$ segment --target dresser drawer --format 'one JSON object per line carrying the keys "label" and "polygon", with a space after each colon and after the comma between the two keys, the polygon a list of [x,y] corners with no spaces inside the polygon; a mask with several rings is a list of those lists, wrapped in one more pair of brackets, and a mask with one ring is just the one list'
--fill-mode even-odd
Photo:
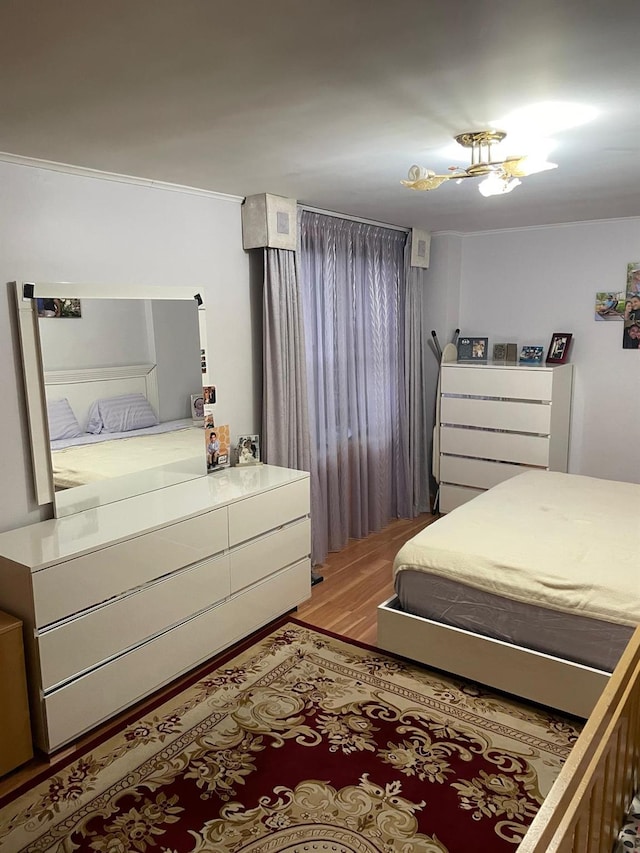
{"label": "dresser drawer", "polygon": [[255,585],[231,597],[225,607],[233,628],[233,641],[240,639],[273,619],[275,615],[283,614],[291,610],[311,596],[311,561],[307,558],[282,570],[263,582]]}
{"label": "dresser drawer", "polygon": [[38,638],[42,685],[44,691],[140,643],[146,639],[190,617],[194,614],[228,597],[230,593],[229,560],[226,554],[173,574],[44,632]]}
{"label": "dresser drawer", "polygon": [[46,742],[40,745],[47,751],[52,751],[73,739],[192,668],[202,661],[214,655],[226,645],[228,625],[224,617],[224,605],[218,605],[186,622],[52,692],[42,699],[46,722]]}
{"label": "dresser drawer", "polygon": [[228,508],[229,516],[229,543],[231,547],[260,535],[309,514],[310,510],[310,494],[309,477],[231,504]]}
{"label": "dresser drawer", "polygon": [[236,549],[230,553],[231,592],[236,592],[303,558],[308,557],[310,553],[310,519],[306,518],[302,520],[286,526]]}
{"label": "dresser drawer", "polygon": [[479,429],[468,429],[452,427],[442,427],[440,435],[440,449],[442,453],[448,453],[507,462],[517,462],[521,464],[546,468],[549,463],[549,441],[546,437],[487,431]]}
{"label": "dresser drawer", "polygon": [[64,618],[162,576],[216,554],[227,547],[227,509],[216,510],[179,522],[34,573],[32,578],[36,626],[41,627]]}
{"label": "dresser drawer", "polygon": [[459,456],[441,455],[440,462],[440,482],[484,489],[488,489],[512,477],[529,470],[526,466]]}
{"label": "dresser drawer", "polygon": [[539,368],[505,368],[450,366],[443,365],[441,377],[441,393],[446,393],[528,400],[543,400],[550,401],[552,397],[553,371]]}
{"label": "dresser drawer", "polygon": [[493,399],[485,399],[454,397],[442,397],[440,419],[442,424],[455,424],[549,435],[551,428],[551,405],[544,403],[510,401]]}
{"label": "dresser drawer", "polygon": [[483,493],[484,490],[470,488],[461,486],[442,484],[440,488],[439,503],[439,508],[441,513],[448,513],[477,496]]}
{"label": "dresser drawer", "polygon": [[248,633],[294,607],[310,595],[310,560],[305,560],[275,575],[268,581],[229,599],[222,605],[215,606],[51,693],[43,699],[48,735],[46,742],[39,744],[47,751],[53,751],[129,705],[211,657]]}

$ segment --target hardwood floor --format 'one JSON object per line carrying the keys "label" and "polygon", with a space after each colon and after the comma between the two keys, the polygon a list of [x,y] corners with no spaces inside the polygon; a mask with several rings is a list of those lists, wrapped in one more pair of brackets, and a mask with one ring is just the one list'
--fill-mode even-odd
{"label": "hardwood floor", "polygon": [[372,645],[376,645],[376,607],[393,594],[392,568],[394,557],[403,544],[438,517],[430,514],[422,514],[416,518],[396,520],[380,532],[359,540],[351,540],[343,550],[329,555],[326,562],[316,570],[325,580],[313,587],[311,599],[299,607],[296,615],[305,622]]}
{"label": "hardwood floor", "polygon": [[[325,579],[312,588],[312,596],[294,615],[311,625],[338,633],[355,640],[376,645],[376,607],[393,593],[392,572],[393,559],[402,544],[438,517],[430,514],[422,514],[416,518],[396,520],[380,532],[361,540],[351,540],[343,550],[329,555],[326,561],[317,571]],[[23,786],[35,783],[42,774],[65,763],[80,752],[90,743],[133,713],[140,716],[183,682],[191,681],[199,674],[198,669],[145,700],[51,757],[39,753],[27,764],[0,779],[0,800]],[[199,669],[204,670],[210,665],[206,664]]]}

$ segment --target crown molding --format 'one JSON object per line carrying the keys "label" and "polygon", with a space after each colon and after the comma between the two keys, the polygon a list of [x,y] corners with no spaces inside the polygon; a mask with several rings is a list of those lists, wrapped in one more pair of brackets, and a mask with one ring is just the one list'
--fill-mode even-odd
{"label": "crown molding", "polygon": [[201,196],[239,204],[243,203],[244,197],[200,188],[109,172],[41,159],[12,154],[7,152],[0,152],[0,161],[22,166],[57,172],[95,179],[146,187],[166,191],[184,194]]}
{"label": "crown molding", "polygon": [[590,225],[598,225],[640,221],[640,216],[628,216],[603,219],[592,219],[524,226],[518,226],[478,231],[461,232],[455,231],[433,231],[431,237],[449,235],[464,237],[478,237],[495,234],[519,232],[527,232],[535,230],[546,230],[550,229],[578,227]]}

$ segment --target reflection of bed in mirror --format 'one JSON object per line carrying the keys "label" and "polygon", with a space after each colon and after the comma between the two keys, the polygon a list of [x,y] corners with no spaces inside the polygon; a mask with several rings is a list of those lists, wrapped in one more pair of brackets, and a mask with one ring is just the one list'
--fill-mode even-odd
{"label": "reflection of bed in mirror", "polygon": [[[202,466],[203,442],[202,428],[194,424],[190,417],[160,421],[156,364],[45,372],[45,394],[47,401],[53,483],[56,491],[158,468],[177,471],[193,470],[197,476]],[[96,415],[91,416],[100,402],[137,400],[141,400],[137,408],[120,406],[116,425],[111,424],[111,431],[96,432]]]}

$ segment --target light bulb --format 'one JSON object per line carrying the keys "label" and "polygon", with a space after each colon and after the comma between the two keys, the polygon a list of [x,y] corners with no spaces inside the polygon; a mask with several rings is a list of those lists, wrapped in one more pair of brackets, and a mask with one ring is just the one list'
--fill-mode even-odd
{"label": "light bulb", "polygon": [[408,179],[411,181],[416,181],[428,178],[435,177],[435,172],[420,166],[416,165],[412,165],[408,172]]}
{"label": "light bulb", "polygon": [[517,173],[522,176],[528,176],[540,172],[557,168],[557,164],[545,160],[535,156],[524,156],[519,161],[517,169]]}
{"label": "light bulb", "polygon": [[521,181],[516,178],[510,180],[506,178],[502,177],[495,173],[491,173],[488,177],[479,184],[479,191],[484,197],[488,197],[496,195],[502,195],[510,192],[516,187],[520,185]]}

